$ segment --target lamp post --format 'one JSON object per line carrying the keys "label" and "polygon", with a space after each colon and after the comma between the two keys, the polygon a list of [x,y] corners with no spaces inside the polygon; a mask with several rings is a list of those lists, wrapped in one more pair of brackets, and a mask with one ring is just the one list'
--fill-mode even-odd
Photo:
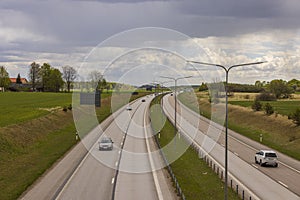
{"label": "lamp post", "polygon": [[177,81],[181,79],[190,78],[193,76],[179,77],[178,78],[163,76],[159,76],[162,78],[170,79],[174,81],[175,82],[174,93],[175,106],[174,119],[175,129],[174,131],[175,135],[174,133],[175,137],[175,147],[176,145],[176,137],[177,131],[176,133],[177,127],[177,97],[176,93],[177,87]]}
{"label": "lamp post", "polygon": [[227,200],[228,198],[228,186],[227,188],[228,180],[228,77],[229,71],[233,68],[242,66],[255,65],[264,63],[266,62],[257,62],[240,64],[229,66],[227,69],[225,66],[218,64],[207,63],[203,62],[193,61],[189,61],[187,60],[188,63],[192,63],[206,65],[214,66],[222,68],[225,72],[226,76],[225,85],[226,83],[225,90],[225,113],[226,111],[225,116],[225,178],[224,195],[224,199]]}

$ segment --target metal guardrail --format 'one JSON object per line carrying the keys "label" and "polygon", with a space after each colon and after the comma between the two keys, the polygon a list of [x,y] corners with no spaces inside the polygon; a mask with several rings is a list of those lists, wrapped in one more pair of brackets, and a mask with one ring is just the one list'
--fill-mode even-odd
{"label": "metal guardrail", "polygon": [[[155,141],[159,149],[160,154],[162,157],[167,167],[167,169],[174,182],[176,190],[178,194],[181,198],[182,200],[186,200],[185,196],[174,173],[173,172],[169,162],[164,153],[162,150],[161,146],[158,139],[157,134],[154,134]],[[149,124],[151,124],[152,133],[154,133],[155,132],[153,127],[152,124],[152,123]],[[150,116],[148,116],[150,120],[150,121],[151,123],[151,120]],[[164,113],[163,113],[164,115],[166,114]]]}
{"label": "metal guardrail", "polygon": [[[223,166],[211,156],[198,144],[187,134],[181,134],[182,137],[191,144],[191,147],[198,153],[199,157],[200,158],[201,158],[206,162],[209,167],[211,167],[214,172],[218,175],[220,179],[224,182],[224,175],[225,171]],[[261,198],[254,194],[249,188],[236,178],[233,174],[229,173],[228,181],[227,186],[231,186],[229,187],[234,191],[244,200],[248,199],[249,200],[261,200]],[[163,109],[163,113],[165,113],[164,111]],[[168,116],[169,120],[171,120]],[[183,131],[180,132],[184,133]]]}

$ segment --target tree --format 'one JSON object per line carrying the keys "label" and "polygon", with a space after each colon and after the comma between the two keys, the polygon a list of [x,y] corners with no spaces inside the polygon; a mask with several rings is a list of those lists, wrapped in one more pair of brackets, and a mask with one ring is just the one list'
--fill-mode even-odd
{"label": "tree", "polygon": [[47,63],[45,63],[40,67],[39,74],[39,79],[40,87],[42,91],[49,91],[51,87],[51,85],[49,84],[51,71],[52,69],[51,65]]}
{"label": "tree", "polygon": [[295,112],[289,115],[289,119],[292,119],[294,123],[298,126],[300,125],[300,110],[298,107]]}
{"label": "tree", "polygon": [[199,88],[199,91],[204,91],[208,90],[207,84],[206,84],[202,82],[202,83]]}
{"label": "tree", "polygon": [[59,70],[55,68],[51,68],[50,74],[49,77],[48,85],[49,91],[55,92],[59,92],[62,87],[64,83],[64,82],[62,78],[62,74]]}
{"label": "tree", "polygon": [[22,84],[21,78],[19,73],[16,80],[17,85],[18,84]]}
{"label": "tree", "polygon": [[103,91],[103,89],[107,87],[107,83],[105,79],[103,77],[101,81],[100,79],[98,86],[101,91]]}
{"label": "tree", "polygon": [[89,75],[89,79],[91,80],[92,89],[95,89],[99,87],[101,83],[102,79],[103,81],[103,76],[101,72],[96,70],[92,71]]}
{"label": "tree", "polygon": [[272,115],[274,112],[274,110],[272,106],[270,105],[272,104],[266,103],[264,107],[265,113],[268,115]]}
{"label": "tree", "polygon": [[9,74],[4,66],[1,66],[0,69],[0,87],[4,88],[8,88],[10,84]]}
{"label": "tree", "polygon": [[300,81],[296,79],[293,79],[289,81],[288,82],[287,84],[295,90],[295,91],[299,89],[300,87]]}
{"label": "tree", "polygon": [[256,99],[252,105],[252,109],[255,111],[259,111],[262,110],[262,104],[257,100]]}
{"label": "tree", "polygon": [[290,96],[293,91],[292,87],[289,86],[286,81],[275,79],[270,82],[269,88],[272,93],[277,97],[275,98],[286,98],[290,97]]}
{"label": "tree", "polygon": [[63,69],[63,77],[67,85],[67,89],[69,93],[70,92],[71,86],[71,85],[76,78],[77,76],[77,72],[73,67],[69,66],[64,66]]}
{"label": "tree", "polygon": [[30,65],[29,77],[32,84],[32,87],[33,91],[36,91],[36,86],[39,80],[39,75],[40,65],[34,62]]}

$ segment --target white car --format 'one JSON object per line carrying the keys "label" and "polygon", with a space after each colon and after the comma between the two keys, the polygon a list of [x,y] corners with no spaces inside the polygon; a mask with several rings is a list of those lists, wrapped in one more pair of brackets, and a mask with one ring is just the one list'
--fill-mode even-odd
{"label": "white car", "polygon": [[101,139],[99,143],[99,150],[112,150],[113,148],[113,142],[111,138],[109,138],[105,137]]}
{"label": "white car", "polygon": [[133,109],[132,108],[131,106],[127,106],[126,109],[127,110],[129,111]]}
{"label": "white car", "polygon": [[278,165],[278,157],[276,153],[277,152],[275,152],[271,150],[261,150],[255,154],[255,163],[257,163],[261,165],[261,166],[266,165],[271,165],[275,167],[279,166]]}

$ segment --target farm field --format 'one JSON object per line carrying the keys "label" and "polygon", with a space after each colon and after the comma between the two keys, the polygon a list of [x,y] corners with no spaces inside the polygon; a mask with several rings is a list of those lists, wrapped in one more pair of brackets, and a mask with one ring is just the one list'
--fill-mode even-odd
{"label": "farm field", "polygon": [[[261,101],[261,102],[263,105],[267,103],[271,104],[271,106],[275,109],[273,110],[279,114],[288,116],[289,114],[293,112],[298,108],[300,108],[300,101],[298,100],[291,101],[285,100],[280,100],[276,101]],[[240,106],[247,107],[251,109],[251,107],[253,103],[253,101],[229,101],[229,104],[237,105]]]}
{"label": "farm field", "polygon": [[63,106],[67,106],[72,103],[72,93],[35,93],[13,92],[8,92],[4,93],[0,93],[0,128],[8,125],[15,124],[23,122],[46,115],[52,111],[57,109],[61,109]]}
{"label": "farm field", "polygon": [[[229,128],[247,137],[259,142],[260,135],[263,134],[263,143],[271,148],[275,149],[292,157],[300,161],[300,126],[296,126],[287,116],[277,115],[274,114],[270,116],[265,115],[263,111],[255,112],[250,108],[246,108],[243,106],[230,104],[234,101],[230,101],[228,108],[228,112]],[[186,93],[186,95],[179,95],[180,101],[190,108],[199,113],[198,107],[200,106],[201,114],[210,120],[213,111],[211,105],[208,100],[202,93],[197,93],[197,99],[191,94]],[[270,102],[273,103],[277,103],[277,109],[284,113],[287,113],[300,103],[300,101],[295,100],[293,101],[286,101]],[[236,102],[234,103],[246,105],[252,104],[252,101],[248,101]],[[214,121],[218,123],[219,119],[215,117]],[[275,109],[275,111],[279,112]]]}
{"label": "farm field", "polygon": [[[68,110],[67,112],[62,111],[62,107],[72,104],[72,93],[27,93],[23,92],[15,93],[5,92],[7,93],[0,93],[0,102],[1,108],[0,115],[1,119],[0,134],[0,186],[1,190],[0,195],[0,200],[11,200],[16,199],[38,178],[73,146],[77,143],[75,136],[76,129],[74,124],[72,111]],[[98,118],[99,123],[111,114],[110,104],[111,102],[111,93],[102,93],[101,107],[96,109],[96,113]],[[141,93],[138,95],[131,96],[131,101],[149,93]],[[118,108],[125,103],[121,97],[119,102],[117,102]]]}

